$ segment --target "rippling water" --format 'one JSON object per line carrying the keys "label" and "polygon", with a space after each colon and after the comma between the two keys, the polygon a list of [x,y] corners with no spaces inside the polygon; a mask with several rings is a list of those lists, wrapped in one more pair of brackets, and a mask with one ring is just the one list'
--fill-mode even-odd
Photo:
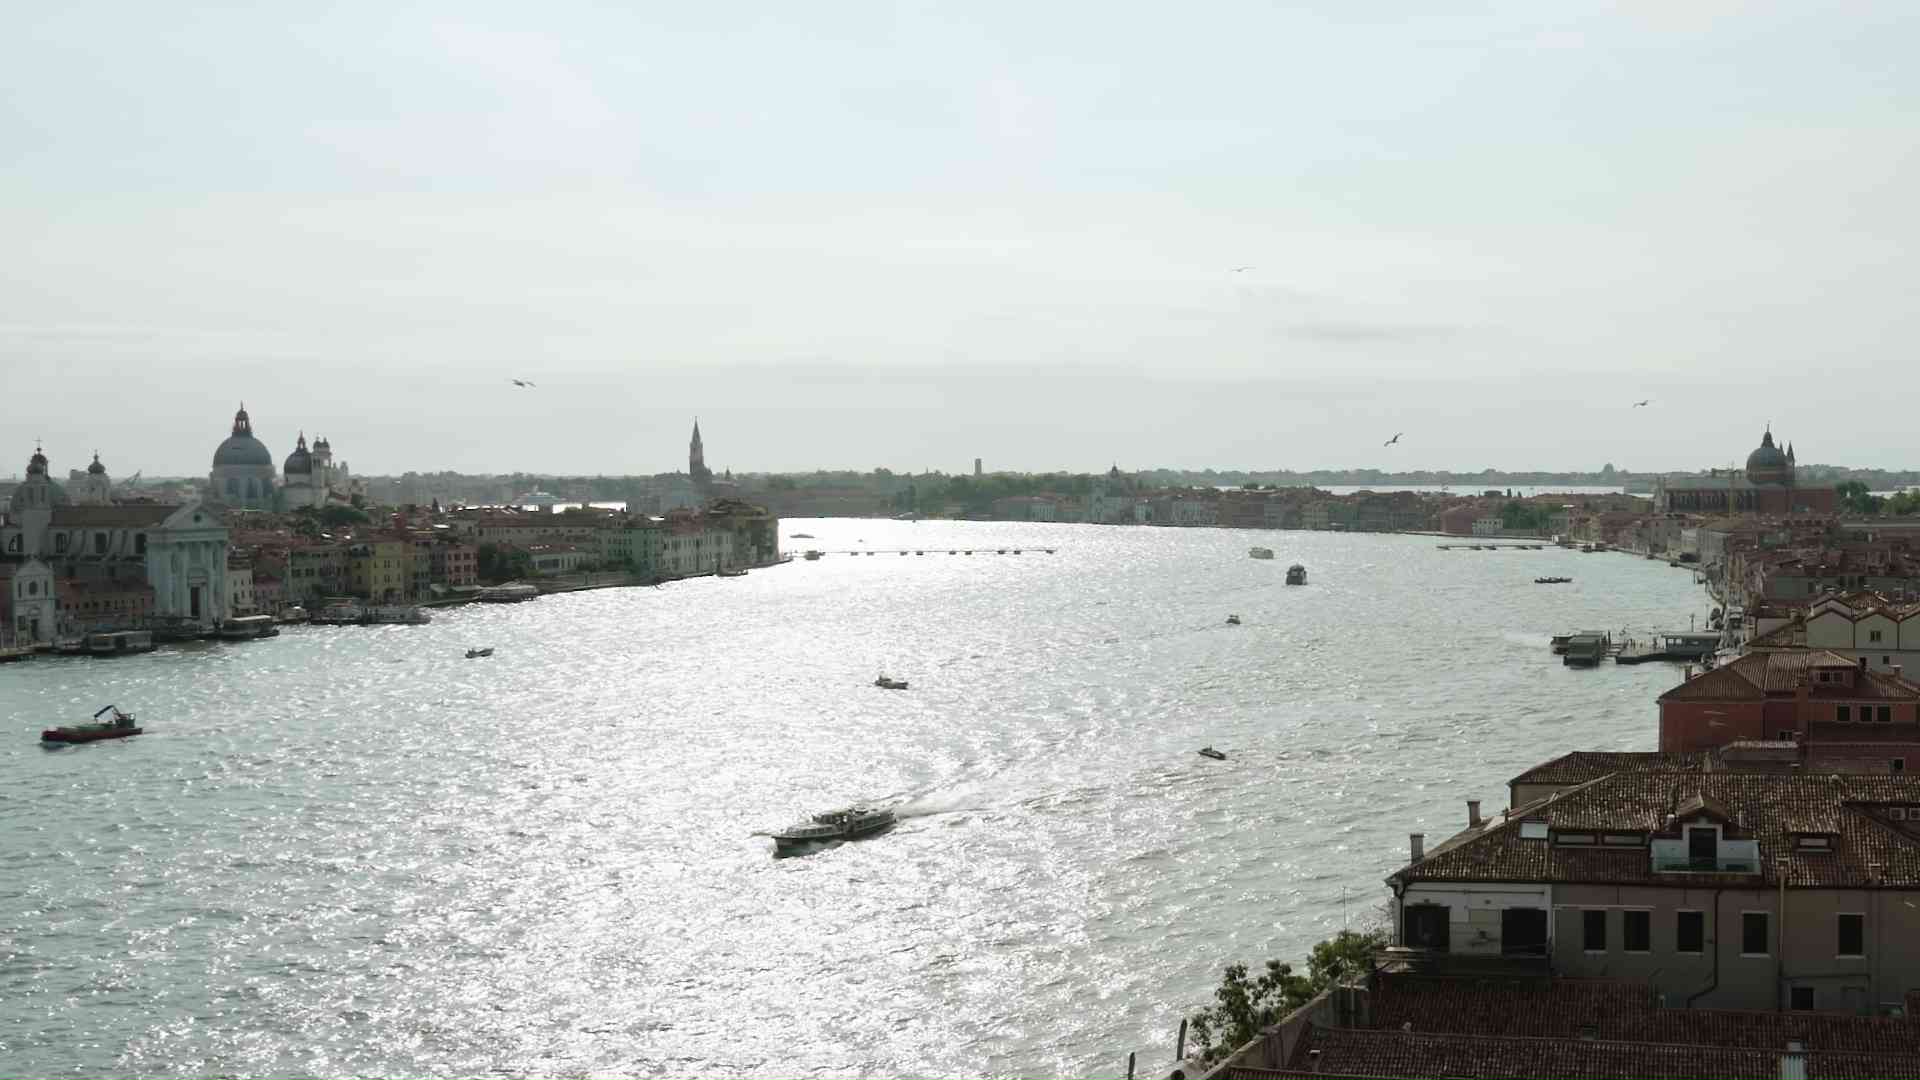
{"label": "rippling water", "polygon": [[[1704,606],[1687,573],[1619,554],[1439,552],[1432,537],[841,520],[787,522],[791,549],[922,546],[927,556],[831,556],[728,579],[550,597],[526,605],[445,610],[426,628],[298,628],[266,642],[184,648],[123,660],[43,659],[0,668],[0,1075],[1119,1075],[1128,1052],[1164,1064],[1181,1014],[1208,1000],[1223,963],[1300,957],[1312,942],[1377,908],[1413,830],[1437,839],[1464,824],[1466,797],[1503,807],[1506,778],[1567,748],[1652,748],[1655,694],[1679,678],[1670,666],[1565,670],[1544,646],[1548,634],[1577,626],[1682,626]],[[850,800],[898,800],[906,819],[888,836],[775,861],[765,830]],[[41,725],[78,720],[110,701],[138,714],[150,733],[124,742],[45,751],[34,740]],[[961,545],[1025,547],[1022,556],[944,554]],[[881,666],[913,687],[899,694],[869,686]],[[1292,559],[1310,566],[1308,588],[1279,584]],[[468,645],[495,645],[493,659],[465,661]],[[1533,587],[1547,573],[1577,577],[1576,585]],[[1246,558],[1253,543],[1277,549],[1272,563]],[[1215,763],[1193,753],[1209,742],[1231,756]]]}

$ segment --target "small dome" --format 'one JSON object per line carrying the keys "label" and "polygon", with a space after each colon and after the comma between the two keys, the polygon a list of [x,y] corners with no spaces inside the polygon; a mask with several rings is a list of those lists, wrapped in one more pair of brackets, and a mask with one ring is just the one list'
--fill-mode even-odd
{"label": "small dome", "polygon": [[36,446],[36,450],[30,459],[27,471],[28,475],[46,475],[48,471],[48,459],[40,448]]}
{"label": "small dome", "polygon": [[90,475],[105,475],[107,470],[100,460],[96,451],[91,463],[86,470]]}
{"label": "small dome", "polygon": [[286,459],[283,471],[287,477],[311,475],[312,469],[312,459],[302,432],[293,452]]}

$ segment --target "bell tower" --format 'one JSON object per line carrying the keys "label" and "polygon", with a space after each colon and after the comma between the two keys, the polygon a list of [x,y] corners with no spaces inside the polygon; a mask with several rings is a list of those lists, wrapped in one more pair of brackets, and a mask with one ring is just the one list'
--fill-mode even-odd
{"label": "bell tower", "polygon": [[702,438],[696,417],[693,427],[689,448],[689,476],[696,485],[706,485],[711,479],[711,472],[704,460],[704,452]]}

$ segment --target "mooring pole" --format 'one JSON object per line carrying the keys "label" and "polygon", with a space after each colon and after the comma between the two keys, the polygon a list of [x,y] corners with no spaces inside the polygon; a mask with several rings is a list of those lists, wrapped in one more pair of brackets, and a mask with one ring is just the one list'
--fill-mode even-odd
{"label": "mooring pole", "polygon": [[1128,1057],[1127,1072],[1126,1076],[1128,1080],[1134,1080],[1135,1072],[1135,1052],[1130,1051]]}
{"label": "mooring pole", "polygon": [[1188,1027],[1188,1018],[1182,1018],[1177,1039],[1176,1056],[1176,1061],[1185,1061],[1184,1051]]}

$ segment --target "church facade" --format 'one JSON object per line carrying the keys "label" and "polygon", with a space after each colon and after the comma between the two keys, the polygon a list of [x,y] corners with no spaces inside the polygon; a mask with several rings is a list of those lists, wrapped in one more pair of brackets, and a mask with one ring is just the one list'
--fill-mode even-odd
{"label": "church facade", "polygon": [[1703,477],[1656,478],[1653,503],[1660,512],[1776,516],[1835,513],[1838,503],[1837,490],[1830,485],[1803,485],[1797,482],[1795,452],[1790,444],[1783,450],[1775,443],[1768,428],[1760,444],[1749,456],[1744,470],[1715,470],[1715,475]]}
{"label": "church facade", "polygon": [[127,596],[139,593],[138,609],[151,620],[212,629],[229,615],[226,570],[229,531],[214,508],[197,501],[183,505],[80,503],[50,477],[45,452],[35,449],[25,477],[10,496],[0,528],[0,604],[0,631],[18,643],[54,641],[59,636],[126,624]]}

